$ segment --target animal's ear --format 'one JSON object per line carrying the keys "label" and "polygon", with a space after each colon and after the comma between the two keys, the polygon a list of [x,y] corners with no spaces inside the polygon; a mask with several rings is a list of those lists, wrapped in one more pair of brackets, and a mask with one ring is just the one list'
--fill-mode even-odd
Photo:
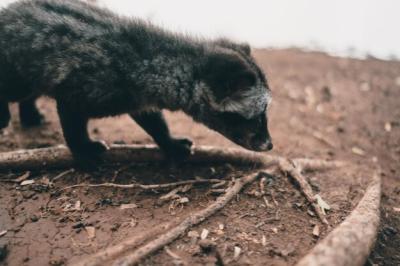
{"label": "animal's ear", "polygon": [[249,44],[245,43],[237,43],[233,42],[228,39],[224,38],[221,38],[216,41],[217,44],[222,47],[232,49],[236,51],[241,52],[249,56],[250,56],[251,52],[251,48]]}
{"label": "animal's ear", "polygon": [[238,54],[225,49],[221,49],[210,54],[206,59],[204,66],[204,80],[208,85],[213,94],[214,98],[217,103],[235,94],[236,92],[248,89],[256,83],[256,74],[251,68]]}
{"label": "animal's ear", "polygon": [[249,44],[245,43],[242,43],[237,45],[239,46],[241,51],[243,51],[246,55],[250,55],[251,53],[251,48]]}

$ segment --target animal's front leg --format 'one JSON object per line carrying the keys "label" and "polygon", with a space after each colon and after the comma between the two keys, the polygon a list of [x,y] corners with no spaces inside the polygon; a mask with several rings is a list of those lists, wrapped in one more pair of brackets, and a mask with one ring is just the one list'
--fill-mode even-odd
{"label": "animal's front leg", "polygon": [[131,116],[154,140],[160,147],[164,152],[169,160],[180,160],[184,159],[189,156],[191,151],[192,141],[186,138],[173,138],[170,134],[168,127],[162,112],[148,112],[144,113],[136,114],[132,113]]}
{"label": "animal's front leg", "polygon": [[31,98],[24,100],[19,103],[19,113],[20,119],[22,126],[26,127],[39,126],[44,121],[44,117],[43,116],[38,110],[35,104],[36,98]]}
{"label": "animal's front leg", "polygon": [[10,115],[9,107],[7,102],[0,101],[0,130],[8,126],[8,125],[10,121],[11,116]]}
{"label": "animal's front leg", "polygon": [[64,136],[66,142],[79,166],[86,168],[93,168],[99,159],[99,155],[107,150],[107,146],[102,142],[97,142],[90,139],[88,134],[87,129],[88,118],[84,115],[78,112],[72,107],[62,102],[57,101],[57,107]]}

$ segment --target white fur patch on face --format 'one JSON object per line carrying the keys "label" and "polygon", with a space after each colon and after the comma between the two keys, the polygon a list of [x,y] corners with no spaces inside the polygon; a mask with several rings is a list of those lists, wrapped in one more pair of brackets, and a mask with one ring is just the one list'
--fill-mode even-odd
{"label": "white fur patch on face", "polygon": [[248,119],[250,119],[256,116],[261,114],[265,111],[267,106],[271,99],[271,97],[269,93],[265,87],[261,85],[256,85],[247,90],[238,92],[230,97],[228,97],[215,106],[219,111],[236,113]]}

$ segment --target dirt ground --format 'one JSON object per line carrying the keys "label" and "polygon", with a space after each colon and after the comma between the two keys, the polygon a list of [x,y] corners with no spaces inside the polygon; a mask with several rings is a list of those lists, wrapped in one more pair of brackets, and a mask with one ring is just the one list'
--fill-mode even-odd
{"label": "dirt ground", "polygon": [[[382,220],[378,242],[366,265],[400,265],[400,104],[400,63],[373,59],[361,60],[331,57],[322,53],[308,53],[293,49],[289,50],[258,50],[253,53],[267,74],[274,96],[269,116],[271,133],[274,141],[274,153],[292,158],[301,157],[343,160],[354,163],[356,168],[306,173],[313,187],[332,208],[326,216],[333,227],[341,222],[358,202],[374,170],[380,168],[383,179]],[[31,172],[24,178],[36,181],[28,186],[3,180],[17,179],[26,173],[10,172],[0,173],[1,184],[0,189],[0,264],[9,265],[62,265],[75,262],[103,248],[117,243],[128,236],[137,236],[170,223],[177,223],[194,211],[204,208],[219,196],[210,191],[210,185],[195,186],[180,194],[180,199],[163,202],[159,198],[169,191],[144,192],[137,190],[79,188],[57,191],[73,184],[109,182],[122,183],[161,183],[198,177],[229,179],[242,176],[253,169],[237,168],[230,165],[188,165],[140,164],[103,166],[98,171],[89,173],[74,171],[54,180],[59,174],[69,170]],[[247,188],[239,197],[220,212],[162,250],[145,260],[142,265],[215,265],[216,258],[198,247],[198,235],[215,241],[226,265],[292,265],[331,230],[322,225],[295,186],[285,177],[277,174],[267,180],[267,192],[268,206],[258,195],[259,188],[256,183]],[[63,142],[53,101],[41,98],[38,105],[47,118],[47,125],[25,131],[19,127],[15,105],[13,107],[13,124],[0,134],[0,151],[52,146]],[[139,127],[126,116],[92,121],[89,130],[93,138],[103,139],[110,143],[149,143],[153,141]],[[197,145],[236,146],[219,135],[193,122],[182,113],[167,113],[167,118],[174,134],[190,136]],[[319,236],[312,235],[316,225],[321,229]]]}

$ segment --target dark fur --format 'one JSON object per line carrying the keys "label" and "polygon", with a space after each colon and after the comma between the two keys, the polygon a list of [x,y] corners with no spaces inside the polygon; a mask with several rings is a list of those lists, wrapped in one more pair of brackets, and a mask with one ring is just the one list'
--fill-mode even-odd
{"label": "dark fur", "polygon": [[[89,159],[105,150],[105,146],[101,143],[91,141],[86,130],[88,119],[129,113],[154,139],[163,150],[174,157],[183,157],[188,154],[191,144],[189,140],[172,138],[160,110],[182,110],[190,116],[247,148],[257,149],[257,145],[268,143],[268,148],[272,148],[266,122],[266,103],[259,101],[262,110],[247,118],[235,112],[235,102],[229,102],[232,95],[256,84],[269,95],[269,90],[264,76],[250,55],[250,46],[234,43],[228,40],[204,41],[170,33],[140,20],[120,17],[109,11],[75,0],[35,0],[18,2],[0,11],[0,129],[9,123],[8,102],[19,101],[21,121],[25,126],[38,125],[42,119],[34,104],[34,100],[43,94],[55,98],[66,142],[76,158]],[[242,114],[247,112],[236,107]],[[240,97],[236,100],[240,107]]]}

